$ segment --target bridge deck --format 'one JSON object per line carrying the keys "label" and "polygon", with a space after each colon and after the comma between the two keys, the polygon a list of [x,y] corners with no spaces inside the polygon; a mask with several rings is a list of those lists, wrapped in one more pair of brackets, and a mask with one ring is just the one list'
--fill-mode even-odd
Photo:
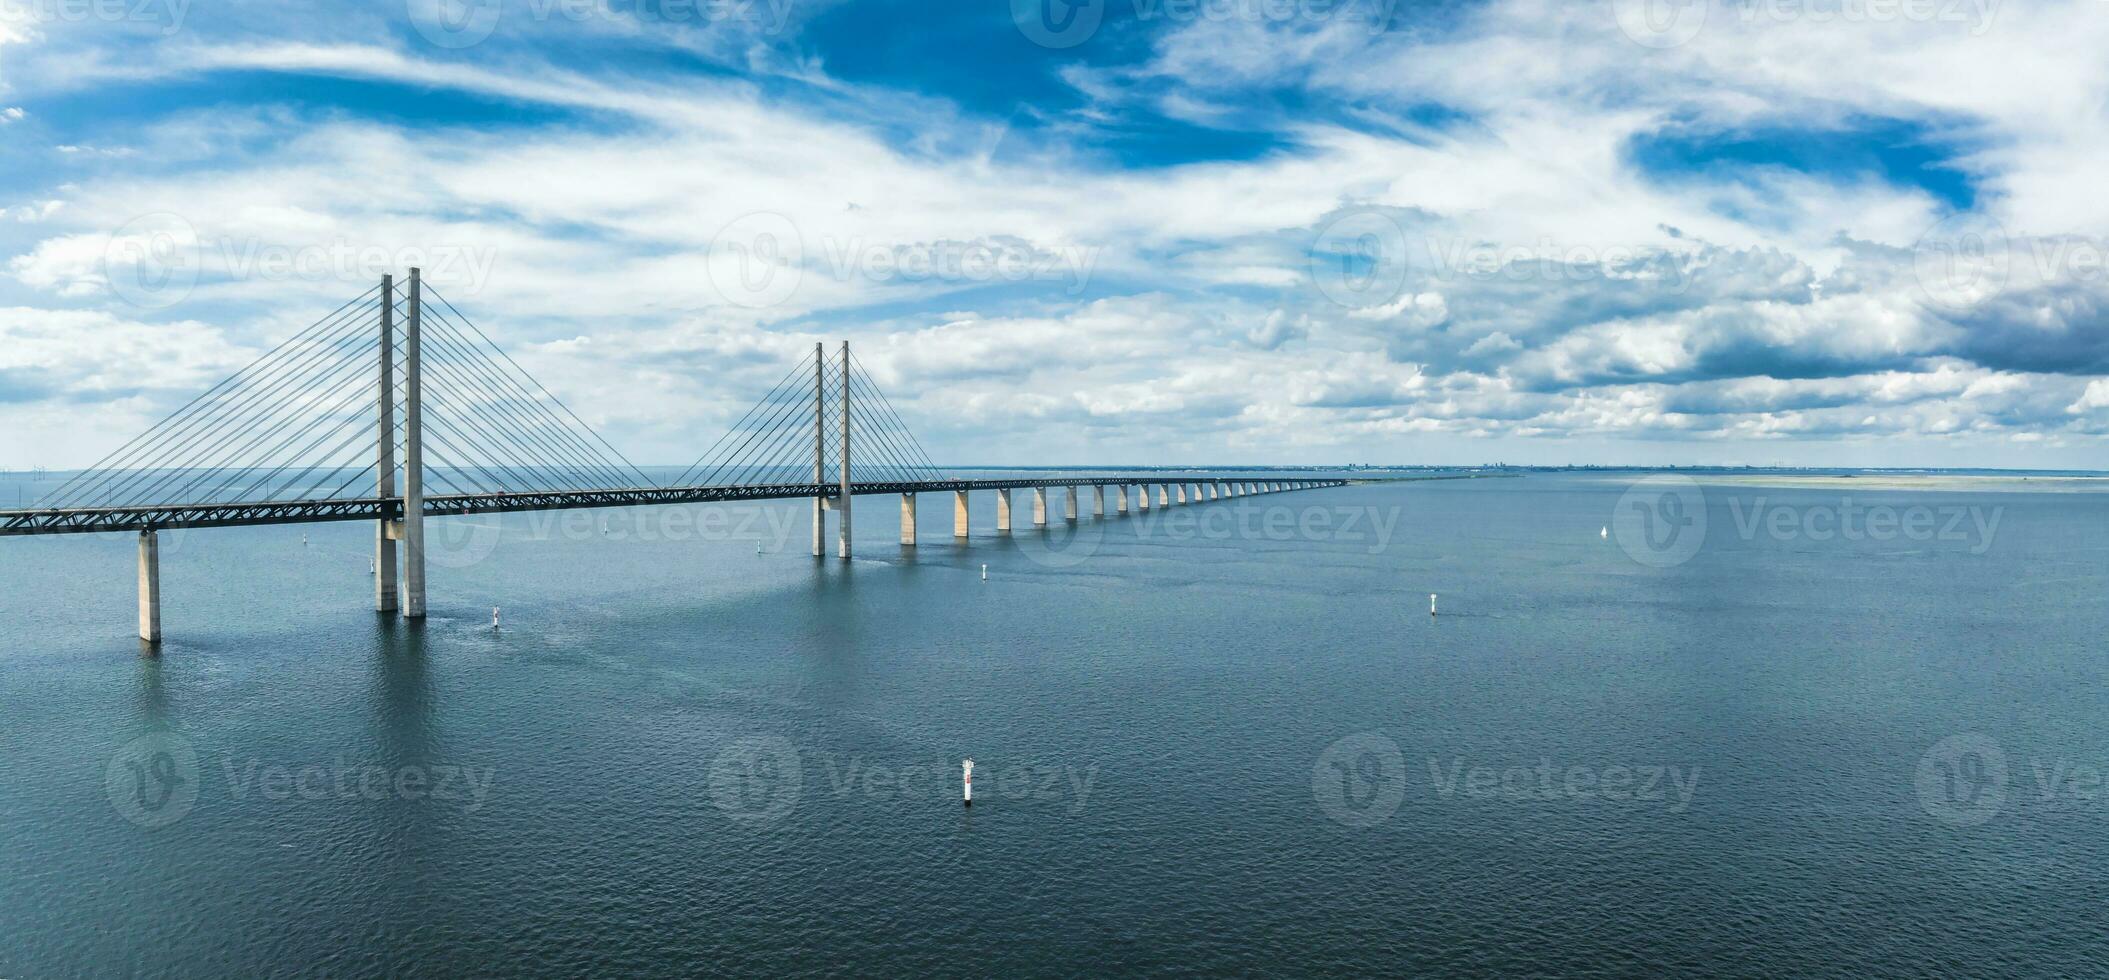
{"label": "bridge deck", "polygon": [[[211,503],[92,508],[0,510],[0,536],[156,530],[161,529],[313,523],[401,518],[403,509],[402,497],[248,503]],[[839,484],[786,484],[780,485],[668,487],[426,496],[422,512],[429,517],[511,512],[841,496]],[[1117,485],[1165,486],[1237,482],[1271,482],[1289,480],[1309,486],[1341,486],[1345,480],[1243,475],[1231,477],[1203,473],[1138,476],[1095,476],[852,483],[852,495],[862,495]]]}

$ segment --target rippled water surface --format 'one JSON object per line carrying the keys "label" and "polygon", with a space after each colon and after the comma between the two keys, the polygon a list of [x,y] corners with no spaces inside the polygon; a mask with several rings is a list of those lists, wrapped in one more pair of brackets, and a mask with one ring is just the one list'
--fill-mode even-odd
{"label": "rippled water surface", "polygon": [[[793,505],[449,519],[433,561],[430,621],[411,627],[371,612],[370,525],[170,532],[162,539],[167,643],[150,659],[134,641],[133,540],[122,535],[0,540],[0,976],[696,972],[914,974],[1465,972],[2009,975],[2097,973],[2109,959],[2102,907],[2109,870],[2109,649],[2109,498],[2085,486],[1940,489],[1706,483],[1669,492],[1612,475],[1350,486],[993,535],[994,501],[978,498],[971,543],[952,541],[950,495],[923,498],[919,549],[899,548],[894,498],[859,498],[857,560],[811,559],[806,510]],[[976,806],[960,806],[961,758],[975,759]]]}

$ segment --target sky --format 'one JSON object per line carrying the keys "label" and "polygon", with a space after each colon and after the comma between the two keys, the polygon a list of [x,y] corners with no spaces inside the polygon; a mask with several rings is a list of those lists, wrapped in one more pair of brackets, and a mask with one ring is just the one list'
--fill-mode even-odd
{"label": "sky", "polygon": [[2109,468],[2109,181],[2109,4],[2096,0],[1508,0],[1438,4],[1393,0],[389,0],[368,4],[194,0],[0,0],[0,468],[84,466],[379,279],[413,266],[628,457],[644,464],[688,464],[818,341],[848,341],[933,457],[943,464],[1750,464]]}

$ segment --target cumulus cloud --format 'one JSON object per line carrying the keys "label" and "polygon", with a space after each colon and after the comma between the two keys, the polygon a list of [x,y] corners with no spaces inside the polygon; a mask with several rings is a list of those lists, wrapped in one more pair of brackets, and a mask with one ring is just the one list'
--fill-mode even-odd
{"label": "cumulus cloud", "polygon": [[[486,44],[453,50],[403,41],[405,26],[313,8],[240,33],[198,27],[177,44],[74,32],[7,33],[12,133],[63,124],[43,153],[65,176],[0,186],[1,291],[19,332],[45,321],[67,330],[19,337],[37,360],[0,373],[0,399],[50,412],[81,390],[142,406],[168,397],[214,356],[119,393],[110,363],[64,346],[167,359],[139,332],[165,316],[204,351],[244,350],[323,302],[365,289],[374,263],[326,256],[378,250],[389,267],[419,264],[532,369],[640,458],[683,462],[817,340],[847,336],[941,457],[988,462],[1247,457],[1258,461],[1354,451],[1376,459],[1483,458],[1489,441],[1582,438],[1735,446],[1904,440],[1945,461],[2029,434],[2032,452],[2098,453],[2109,345],[2100,236],[2109,208],[2094,173],[2109,143],[2095,116],[2109,92],[2109,27],[2086,0],[2000,8],[1994,21],[1844,24],[1748,16],[1746,5],[1713,4],[1703,31],[1667,48],[1639,45],[1602,4],[1498,0],[1380,33],[1349,19],[1203,19],[1156,28],[1126,61],[1099,49],[1059,71],[1083,108],[1030,107],[1038,128],[900,86],[834,77],[797,32],[828,12],[807,4],[770,30],[705,31],[599,15],[580,25],[507,20]],[[426,123],[377,112],[200,103],[125,127],[48,117],[37,98],[178,79],[206,84],[231,72],[409,87],[504,111]],[[1093,142],[1133,118],[1266,133],[1270,150],[1126,164]],[[1864,140],[1877,124],[1925,144],[1916,173],[1761,157],[1766,133]],[[195,284],[172,310],[141,309],[109,257],[172,244]],[[601,43],[687,51],[717,71],[617,70],[555,56],[552,39],[584,30]],[[1938,230],[1960,205],[1925,170],[1962,185],[2004,252]],[[188,235],[139,241],[137,221],[174,214]],[[1646,151],[1672,145],[1710,160],[1661,162]],[[91,423],[102,444],[123,439],[122,417]]]}

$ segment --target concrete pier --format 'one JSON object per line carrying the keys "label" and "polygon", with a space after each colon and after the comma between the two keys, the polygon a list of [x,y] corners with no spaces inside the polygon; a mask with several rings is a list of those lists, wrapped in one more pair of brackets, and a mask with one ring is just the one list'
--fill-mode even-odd
{"label": "concrete pier", "polygon": [[1151,494],[1151,487],[1146,484],[1138,484],[1137,491],[1138,510],[1145,513],[1152,509]]}
{"label": "concrete pier", "polygon": [[1080,518],[1079,495],[1079,488],[1073,485],[1066,488],[1064,508],[1065,521],[1074,522]]}
{"label": "concrete pier", "polygon": [[1123,516],[1129,513],[1128,492],[1128,485],[1122,484],[1115,487],[1116,495],[1117,514]]}
{"label": "concrete pier", "polygon": [[996,491],[997,497],[997,532],[1002,533],[1009,533],[1012,529],[1012,501],[1010,489],[1000,489]]}
{"label": "concrete pier", "polygon": [[[395,475],[394,436],[395,432],[394,331],[394,283],[392,275],[384,275],[382,282],[378,356],[379,360],[377,450],[377,496],[385,500],[395,496]],[[387,614],[398,609],[398,564],[394,522],[385,515],[376,525],[374,568],[375,609]]]}
{"label": "concrete pier", "polygon": [[140,531],[138,542],[138,610],[140,639],[150,645],[157,645],[162,641],[158,559],[158,536],[155,530]]}
{"label": "concrete pier", "polygon": [[[814,346],[814,430],[813,483],[817,485],[826,483],[825,462],[826,420],[825,413],[825,356],[823,343],[817,341]],[[814,558],[825,556],[825,544],[827,497],[815,496],[812,506],[812,532],[811,553]]]}
{"label": "concrete pier", "polygon": [[399,601],[401,615],[407,619],[423,619],[426,615],[426,541],[423,517],[422,386],[421,363],[422,286],[420,269],[412,268],[410,272],[407,331],[405,338],[405,388],[403,529],[402,533],[403,559]]}
{"label": "concrete pier", "polygon": [[1038,527],[1045,527],[1047,523],[1048,510],[1047,505],[1047,492],[1045,487],[1034,488],[1033,515],[1033,526]]}
{"label": "concrete pier", "polygon": [[955,491],[954,537],[964,541],[969,538],[969,522],[970,512],[968,491]]}
{"label": "concrete pier", "polygon": [[1182,505],[1188,503],[1187,492],[1187,484],[1181,482],[1176,485],[1176,503]]}
{"label": "concrete pier", "polygon": [[842,364],[841,399],[840,492],[837,505],[838,515],[838,558],[845,561],[852,557],[852,507],[851,428],[852,424],[851,405],[851,367],[849,341],[843,341],[840,348]]}
{"label": "concrete pier", "polygon": [[1156,484],[1156,488],[1157,504],[1160,507],[1170,506],[1169,488],[1164,484]]}
{"label": "concrete pier", "polygon": [[1094,493],[1093,516],[1097,518],[1107,515],[1105,485],[1097,485],[1093,487]]}
{"label": "concrete pier", "polygon": [[904,492],[901,496],[901,526],[900,543],[905,546],[915,546],[917,542],[917,494]]}

